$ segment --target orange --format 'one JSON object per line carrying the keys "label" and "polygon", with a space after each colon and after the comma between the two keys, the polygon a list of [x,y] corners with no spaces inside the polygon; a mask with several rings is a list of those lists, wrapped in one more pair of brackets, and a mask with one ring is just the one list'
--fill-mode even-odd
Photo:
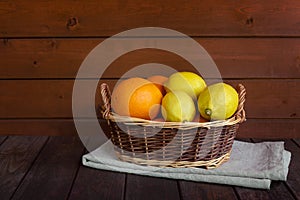
{"label": "orange", "polygon": [[111,98],[111,102],[112,108],[117,114],[122,115],[146,119],[151,119],[155,118],[158,114],[160,110],[160,104],[163,96],[158,88],[151,82],[145,79],[136,77],[134,78],[130,78],[122,81],[117,85],[113,91]]}
{"label": "orange", "polygon": [[165,95],[166,92],[164,88],[164,84],[168,79],[169,78],[164,76],[158,75],[153,75],[155,76],[148,77],[147,80],[148,80],[155,84],[158,89],[160,90],[163,95]]}

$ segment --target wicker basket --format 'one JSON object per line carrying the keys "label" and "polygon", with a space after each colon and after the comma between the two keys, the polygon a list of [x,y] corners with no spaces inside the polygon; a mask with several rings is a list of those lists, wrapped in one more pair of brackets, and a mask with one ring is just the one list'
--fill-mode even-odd
{"label": "wicker basket", "polygon": [[106,119],[111,131],[110,132],[111,140],[115,147],[115,151],[119,159],[125,161],[142,165],[148,165],[162,167],[204,167],[209,169],[218,167],[229,159],[233,142],[238,130],[239,124],[245,121],[245,115],[244,104],[246,91],[244,85],[238,84],[239,104],[236,113],[230,119],[203,123],[197,122],[162,122],[147,120],[125,116],[120,116],[112,112],[110,102],[111,98],[111,94],[107,84],[103,83],[101,86],[101,94],[104,103],[102,113],[104,119]]}

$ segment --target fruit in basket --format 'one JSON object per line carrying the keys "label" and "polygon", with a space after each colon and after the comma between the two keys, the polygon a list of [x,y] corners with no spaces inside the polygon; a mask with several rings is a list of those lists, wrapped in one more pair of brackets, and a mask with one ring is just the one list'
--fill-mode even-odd
{"label": "fruit in basket", "polygon": [[163,96],[159,89],[151,82],[145,79],[141,78],[133,77],[135,78],[130,78],[122,81],[116,86],[112,93],[111,98],[111,104],[112,108],[117,114],[122,115],[146,119],[151,119],[155,118],[158,114],[160,110],[160,104]]}
{"label": "fruit in basket", "polygon": [[167,121],[176,122],[181,122],[192,121],[194,118],[196,111],[196,110],[193,99],[186,93],[182,91],[178,91],[169,92],[163,97],[161,110],[163,118]]}
{"label": "fruit in basket", "polygon": [[148,77],[147,80],[148,80],[155,84],[159,90],[160,90],[163,95],[165,95],[166,92],[164,88],[164,84],[168,79],[167,77],[159,75],[153,75],[155,76]]}
{"label": "fruit in basket", "polygon": [[177,72],[175,73],[174,73],[169,77],[167,82],[165,84],[165,88],[167,92],[172,91],[178,90],[186,92],[189,95],[194,99],[198,99],[197,98],[201,91],[202,91],[206,88],[206,84],[204,80],[198,75],[192,72]]}
{"label": "fruit in basket", "polygon": [[202,116],[207,119],[210,120],[210,119],[215,120],[221,120],[230,118],[236,111],[237,109],[239,100],[237,91],[231,86],[225,83],[217,83],[207,87],[203,92],[201,92],[198,98],[198,109],[201,115]]}

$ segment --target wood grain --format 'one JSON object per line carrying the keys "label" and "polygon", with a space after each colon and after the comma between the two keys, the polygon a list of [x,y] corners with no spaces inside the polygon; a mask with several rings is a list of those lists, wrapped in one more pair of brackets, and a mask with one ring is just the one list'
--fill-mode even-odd
{"label": "wood grain", "polygon": [[13,2],[1,1],[0,30],[0,37],[58,37],[73,36],[71,37],[109,36],[128,29],[139,27],[154,26],[174,29],[193,36],[299,36],[300,29],[299,22],[299,14],[300,4],[298,0],[284,1],[276,0],[271,2],[255,2],[248,0],[241,2],[225,2],[222,0],[212,0],[198,1],[194,0],[186,2],[175,3],[169,0],[163,1],[158,0],[147,2],[141,0],[135,1],[121,1],[115,0],[106,2],[91,1],[83,3],[79,1],[64,0],[59,2],[43,1],[33,3],[19,0]]}
{"label": "wood grain", "polygon": [[298,155],[300,155],[300,147],[295,144],[290,140],[285,140],[285,146],[286,150],[290,151],[292,156],[289,168],[289,172],[287,182],[286,182],[288,186],[292,191],[294,195],[297,199],[300,199],[300,190],[299,192],[300,184],[300,178],[298,174],[299,174],[300,166],[300,159]]}
{"label": "wood grain", "polygon": [[195,182],[183,181],[179,181],[182,198],[184,200],[189,200],[206,199],[210,199],[215,200],[220,199],[231,199],[237,199],[237,198],[232,187],[223,185],[213,184],[199,183]]}
{"label": "wood grain", "polygon": [[[7,138],[7,136],[0,136],[0,146]],[[0,133],[0,135],[1,135],[1,134]]]}
{"label": "wood grain", "polygon": [[[0,189],[1,199],[124,199],[152,199],[152,197],[159,197],[155,199],[174,199],[187,199],[252,199],[299,199],[299,161],[298,157],[300,148],[291,140],[285,140],[285,148],[293,153],[287,182],[273,182],[271,186],[271,190],[261,190],[213,184],[198,183],[192,182],[134,175],[98,170],[81,166],[80,162],[80,158],[83,152],[82,146],[78,144],[78,140],[74,141],[74,137],[51,137],[44,147],[44,145],[47,137],[13,136],[9,136],[7,140],[0,147],[0,154],[1,160],[0,165],[0,178],[1,176]],[[22,169],[29,172],[25,174],[24,178],[17,180],[17,173]],[[3,185],[3,173],[12,176],[7,183]],[[11,191],[16,189],[10,187],[14,181],[19,187],[12,197]],[[11,166],[8,173],[2,163],[11,160],[6,163]],[[37,159],[31,159],[43,147]],[[75,177],[74,168],[79,168],[76,178]],[[127,181],[125,186],[125,176],[128,176]],[[27,161],[31,165],[24,165]],[[23,149],[21,154],[19,149]]]}
{"label": "wood grain", "polygon": [[125,200],[138,199],[150,200],[155,199],[170,199],[179,200],[180,198],[176,180],[172,180],[168,179],[151,177],[142,176],[138,175],[128,174],[127,176],[126,185]]}
{"label": "wood grain", "polygon": [[271,186],[271,190],[261,190],[245,188],[240,187],[236,187],[236,190],[238,195],[240,199],[247,200],[257,199],[276,200],[280,200],[284,199],[289,200],[295,199],[293,197],[289,191],[285,186],[283,182],[272,182]]}
{"label": "wood grain", "polygon": [[[205,48],[217,65],[220,72],[223,78],[300,78],[300,38],[198,38],[194,38],[197,42]],[[0,61],[0,79],[63,78],[75,78],[78,70],[81,64],[90,51],[104,39],[53,39],[5,39],[0,42],[0,50],[2,58]],[[172,53],[160,50],[149,49],[145,49],[128,53],[118,58],[109,66],[102,66],[107,68],[102,78],[118,78],[134,67],[147,63],[161,63],[174,68],[179,71],[196,71],[187,61]],[[200,59],[192,52],[186,52],[195,60]],[[94,78],[98,78],[95,74]]]}
{"label": "wood grain", "polygon": [[92,199],[123,199],[125,186],[125,178],[126,174],[94,169],[82,166],[80,166],[77,177],[76,178],[72,190],[68,199],[72,200],[73,199],[78,200],[83,199],[81,200]]}
{"label": "wood grain", "polygon": [[[54,135],[75,135],[76,131],[74,123],[72,119],[13,119],[9,120],[0,120],[0,135]],[[4,137],[6,136],[1,136]]]}
{"label": "wood grain", "polygon": [[[77,131],[73,119],[14,119],[9,120],[0,120],[0,135],[50,135],[54,136],[63,135],[68,136],[77,135]],[[100,120],[100,125],[104,133],[107,134],[107,138],[109,135],[109,128],[105,120]],[[77,120],[81,122],[79,123],[84,123],[86,127],[92,126],[90,125],[96,122],[94,120],[88,119],[83,119],[81,120]]]}
{"label": "wood grain", "polygon": [[81,157],[83,153],[83,146],[77,136],[71,137],[57,136],[59,137],[51,137],[47,144],[43,149],[39,156],[23,181],[14,195],[12,199],[66,199],[70,190],[78,168],[81,161]]}
{"label": "wood grain", "polygon": [[299,138],[300,136],[299,129],[300,131],[300,121],[297,119],[248,119],[247,121],[240,125],[240,126],[237,137],[242,138],[265,138],[271,139],[292,138]]}
{"label": "wood grain", "polygon": [[[73,80],[17,80],[2,80],[0,83],[0,93],[4,95],[0,99],[0,118],[4,119],[7,118],[72,118],[72,102]],[[225,81],[235,86],[240,83],[244,84],[247,90],[246,110],[248,118],[270,118],[293,119],[298,119],[300,115],[300,109],[298,100],[300,97],[300,81],[292,79],[275,79],[271,80],[267,79],[255,79],[253,80],[227,80]],[[83,100],[82,104],[78,109],[88,110],[88,104]],[[99,89],[96,93],[96,100],[97,104],[100,103]],[[112,88],[116,81],[110,80],[105,80]],[[86,111],[83,117],[91,117],[92,115],[91,111]],[[89,83],[93,80],[83,80],[82,82]]]}
{"label": "wood grain", "polygon": [[[35,3],[18,0],[13,2],[0,2],[0,94],[0,116],[1,122],[0,133],[8,132],[12,134],[23,134],[28,130],[32,130],[33,135],[46,133],[53,135],[61,134],[72,135],[75,131],[74,126],[68,119],[72,118],[72,89],[75,77],[82,61],[95,46],[111,35],[133,28],[149,26],[171,28],[191,36],[208,51],[216,63],[223,78],[230,83],[234,84],[241,82],[248,88],[246,108],[248,119],[259,119],[259,121],[251,121],[240,131],[246,136],[254,135],[249,131],[255,130],[250,126],[259,125],[258,132],[273,139],[286,133],[281,126],[288,124],[288,136],[298,136],[299,126],[295,124],[299,118],[299,108],[297,100],[300,95],[299,85],[300,71],[300,25],[300,2],[296,0],[287,1],[255,2],[248,0],[241,2],[226,2],[219,0],[210,1],[206,0],[200,2],[195,0],[188,2],[175,3],[168,0],[163,2],[157,0],[150,2],[128,0],[127,2],[115,0],[104,2],[90,1],[85,3],[63,0],[59,2],[43,1]],[[196,71],[193,67],[185,60],[171,53],[160,50],[147,49],[128,53],[115,60],[107,69],[102,77],[112,86],[115,80],[134,67],[146,63],[161,63],[175,68],[180,71]],[[188,52],[194,60],[199,59],[198,55]],[[100,103],[99,90],[96,96],[96,104]],[[17,123],[10,128],[3,122]],[[180,38],[172,38],[166,35],[163,39],[176,40]],[[88,106],[84,104],[80,109],[85,110]],[[88,113],[82,117],[91,117]],[[260,119],[267,119],[264,124]],[[272,120],[277,122],[271,125]],[[53,122],[48,121],[53,118]]]}
{"label": "wood grain", "polygon": [[300,148],[300,137],[294,137],[297,138],[293,140],[297,143],[297,144]]}
{"label": "wood grain", "polygon": [[[74,123],[72,119],[19,119],[15,120],[0,120],[0,135],[57,135],[76,135],[77,133]],[[240,138],[267,138],[271,139],[288,138],[299,138],[300,136],[299,132],[300,128],[300,119],[249,119],[240,126],[237,137]],[[109,129],[105,121],[101,120],[100,124],[104,133],[109,137]],[[83,120],[85,121],[87,128],[92,121],[88,120]]]}
{"label": "wood grain", "polygon": [[33,162],[38,154],[45,143],[48,137],[44,136],[16,136],[10,137],[0,146],[0,192],[1,199],[9,199],[17,188],[19,184],[30,168]]}

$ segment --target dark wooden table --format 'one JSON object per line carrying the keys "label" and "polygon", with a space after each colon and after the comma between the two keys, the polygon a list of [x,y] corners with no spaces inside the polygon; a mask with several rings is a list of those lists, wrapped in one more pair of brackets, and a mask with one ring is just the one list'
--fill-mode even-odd
{"label": "dark wooden table", "polygon": [[260,190],[214,184],[200,183],[186,181],[157,178],[92,169],[82,166],[81,161],[81,157],[86,151],[77,136],[55,136],[51,137],[45,136],[0,136],[0,199],[79,199],[151,199],[185,199],[189,200],[196,199],[276,199],[284,200],[293,199],[300,199],[300,139],[286,140],[286,149],[292,152],[292,159],[288,178],[288,182],[272,182],[271,190]]}

